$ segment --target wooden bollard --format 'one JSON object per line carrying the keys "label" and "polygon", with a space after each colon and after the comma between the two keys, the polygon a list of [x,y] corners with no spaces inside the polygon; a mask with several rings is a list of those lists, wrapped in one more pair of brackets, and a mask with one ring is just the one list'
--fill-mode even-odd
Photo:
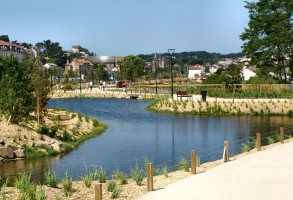
{"label": "wooden bollard", "polygon": [[195,150],[191,150],[191,174],[196,174],[196,151]]}
{"label": "wooden bollard", "polygon": [[256,145],[257,151],[261,151],[261,137],[260,133],[257,133],[256,136]]}
{"label": "wooden bollard", "polygon": [[154,191],[153,190],[153,165],[152,163],[148,163],[147,166],[147,188],[148,192]]}
{"label": "wooden bollard", "polygon": [[284,131],[283,127],[280,127],[280,143],[283,144],[284,142]]}
{"label": "wooden bollard", "polygon": [[102,200],[102,184],[101,183],[97,183],[95,186],[95,200]]}
{"label": "wooden bollard", "polygon": [[225,152],[224,153],[224,161],[227,162],[229,161],[229,146],[228,141],[224,141]]}

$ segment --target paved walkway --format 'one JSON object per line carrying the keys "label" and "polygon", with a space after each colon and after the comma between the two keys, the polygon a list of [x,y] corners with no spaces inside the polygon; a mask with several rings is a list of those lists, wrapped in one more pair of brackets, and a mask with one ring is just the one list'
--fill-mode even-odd
{"label": "paved walkway", "polygon": [[270,149],[255,153],[224,164],[204,172],[174,183],[167,186],[163,189],[152,192],[140,198],[142,200],[215,200],[293,200],[293,142],[281,144]]}

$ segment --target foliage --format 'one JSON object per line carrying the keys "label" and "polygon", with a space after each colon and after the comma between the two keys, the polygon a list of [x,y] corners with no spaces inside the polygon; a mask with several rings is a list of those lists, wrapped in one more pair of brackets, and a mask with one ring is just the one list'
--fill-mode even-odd
{"label": "foliage", "polygon": [[189,170],[189,165],[188,160],[183,157],[182,156],[179,160],[178,167],[179,165],[180,169],[184,170],[186,172],[190,171]]}
{"label": "foliage", "polygon": [[112,180],[108,182],[107,187],[107,191],[109,192],[113,192],[113,191],[117,186],[115,182],[115,181]]}
{"label": "foliage", "polygon": [[53,188],[57,188],[58,182],[58,178],[55,172],[53,172],[49,170],[44,174],[45,176],[46,182],[49,186]]}
{"label": "foliage", "polygon": [[120,190],[118,187],[115,187],[112,192],[111,194],[111,198],[114,199],[114,198],[118,198],[121,191]]}
{"label": "foliage", "polygon": [[69,177],[68,175],[68,171],[66,171],[65,174],[64,180],[62,182],[63,187],[63,191],[66,197],[67,196],[71,196],[73,192],[72,183],[72,177]]}
{"label": "foliage", "polygon": [[168,178],[168,168],[165,164],[163,167],[162,165],[162,173],[164,176],[164,177]]}
{"label": "foliage", "polygon": [[86,170],[86,174],[82,177],[81,178],[87,188],[89,188],[91,186],[92,182],[93,181],[95,180],[97,175],[96,172],[89,172],[87,166],[85,165]]}
{"label": "foliage", "polygon": [[117,178],[119,180],[121,185],[127,184],[127,175],[123,172],[119,170],[117,170],[114,172],[114,176],[116,180]]}
{"label": "foliage", "polygon": [[0,35],[0,40],[7,41],[5,42],[10,42],[9,36],[7,35]]}
{"label": "foliage", "polygon": [[98,81],[99,82],[103,80],[107,80],[107,78],[106,65],[104,64],[96,64],[95,62],[93,72],[94,74],[93,75]]}
{"label": "foliage", "polygon": [[35,102],[32,95],[34,90],[31,80],[30,74],[33,64],[28,58],[21,62],[16,59],[17,58],[11,57],[0,57],[0,86],[1,90],[0,97],[0,113],[7,119],[11,116],[11,123],[18,123],[24,118],[28,116],[34,110]]}
{"label": "foliage", "polygon": [[95,172],[97,175],[100,183],[105,183],[106,181],[106,170],[103,169],[102,166],[98,166],[100,167],[95,167]]}
{"label": "foliage", "polygon": [[139,186],[141,186],[144,176],[144,172],[143,171],[138,165],[138,163],[136,163],[136,165],[132,167],[131,166],[130,173],[132,178],[136,183]]}
{"label": "foliage", "polygon": [[131,55],[124,57],[124,58],[120,63],[122,72],[123,72],[125,79],[132,81],[134,81],[138,78],[142,76],[144,72],[144,68],[146,64],[145,61],[140,58],[133,55]]}
{"label": "foliage", "polygon": [[243,52],[247,55],[252,58],[251,64],[255,64],[259,67],[264,69],[264,71],[272,71],[279,76],[280,79],[285,79],[286,80],[288,72],[285,70],[288,66],[292,75],[293,69],[293,53],[292,48],[293,41],[292,32],[293,22],[292,18],[293,6],[293,1],[289,0],[260,0],[257,2],[246,2],[246,7],[249,12],[249,16],[250,20],[247,27],[240,37],[244,41]]}
{"label": "foliage", "polygon": [[221,84],[225,81],[226,85],[231,84],[241,84],[243,81],[244,80],[242,70],[242,66],[238,64],[233,64],[231,65],[225,69],[221,70],[218,70],[217,73],[214,74],[205,79],[203,83],[206,84]]}
{"label": "foliage", "polygon": [[53,63],[59,66],[64,66],[66,63],[66,58],[64,55],[62,48],[59,44],[58,42],[53,42],[50,40],[45,40],[42,42],[40,42],[36,44],[36,46],[39,50],[41,52],[41,56],[42,62],[44,65],[47,61],[49,63]]}

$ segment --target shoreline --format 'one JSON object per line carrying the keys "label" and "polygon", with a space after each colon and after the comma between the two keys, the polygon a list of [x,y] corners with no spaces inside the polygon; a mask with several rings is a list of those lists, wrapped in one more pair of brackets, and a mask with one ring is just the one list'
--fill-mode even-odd
{"label": "shoreline", "polygon": [[[99,182],[94,180],[88,189],[84,184],[84,182],[80,180],[77,180],[72,182],[73,189],[74,191],[71,196],[65,196],[63,192],[63,186],[61,182],[57,185],[57,188],[52,188],[46,185],[41,186],[48,200],[49,199],[68,199],[72,200],[87,199],[95,199],[95,184]],[[154,190],[159,190],[170,184],[195,175],[201,173],[203,173],[209,170],[218,166],[223,165],[222,160],[215,160],[217,161],[208,162],[200,165],[197,169],[197,173],[193,175],[190,172],[190,167],[188,173],[183,170],[174,171],[168,173],[168,179],[162,175],[157,175],[153,177],[154,185]],[[120,191],[119,197],[115,199],[122,200],[129,200],[138,199],[148,193],[147,188],[146,178],[144,178],[141,186],[136,185],[135,181],[129,178],[128,183],[124,185],[120,185],[118,180],[114,180],[116,183]],[[13,187],[3,187],[0,194],[8,199],[15,199],[21,195],[20,190]],[[103,199],[108,200],[112,199],[111,196],[111,192],[107,192],[107,187],[110,180],[106,180],[106,183],[102,183],[102,193]],[[251,154],[257,153],[255,148],[247,152],[235,155],[229,158],[229,162],[233,161]],[[279,142],[266,146],[262,146],[262,151],[269,149],[276,146],[281,145]],[[285,144],[293,141],[293,138],[285,140]]]}

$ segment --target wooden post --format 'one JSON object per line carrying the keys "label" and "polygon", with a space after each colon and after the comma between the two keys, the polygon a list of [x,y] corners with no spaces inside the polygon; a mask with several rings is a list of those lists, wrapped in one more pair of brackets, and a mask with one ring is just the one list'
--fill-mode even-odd
{"label": "wooden post", "polygon": [[101,183],[97,183],[95,186],[95,200],[102,200],[102,184]]}
{"label": "wooden post", "polygon": [[260,133],[257,133],[256,136],[256,145],[257,151],[261,151],[261,137]]}
{"label": "wooden post", "polygon": [[153,190],[153,165],[152,163],[148,163],[147,166],[147,188],[148,192],[154,191]]}
{"label": "wooden post", "polygon": [[191,174],[196,174],[196,151],[195,150],[191,150]]}
{"label": "wooden post", "polygon": [[229,161],[229,146],[228,141],[224,141],[225,150],[225,154],[224,161],[227,162]]}
{"label": "wooden post", "polygon": [[283,127],[280,127],[280,143],[283,144],[284,144],[284,131]]}

